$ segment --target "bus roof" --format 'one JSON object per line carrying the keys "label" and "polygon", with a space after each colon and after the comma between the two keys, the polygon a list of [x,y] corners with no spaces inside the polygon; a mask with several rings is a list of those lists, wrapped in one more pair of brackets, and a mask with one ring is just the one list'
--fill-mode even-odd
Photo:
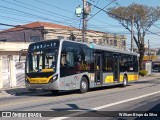
{"label": "bus roof", "polygon": [[124,50],[113,47],[107,45],[103,46],[104,45],[98,45],[94,43],[84,43],[70,40],[60,39],[53,39],[49,40],[45,40],[34,43],[31,44],[43,43],[51,41],[58,40],[62,42],[65,41],[76,43],[86,45],[90,48],[101,50],[104,50],[114,52],[127,54],[140,56],[138,55],[140,54],[133,52]]}
{"label": "bus roof", "polygon": [[140,54],[133,52],[124,50],[112,47],[107,45],[108,46],[98,45],[94,43],[85,43],[79,42],[68,40],[61,39],[63,40],[61,41],[65,41],[77,43],[86,45],[90,48],[101,50],[104,50],[114,52],[127,54],[140,56],[138,55]]}

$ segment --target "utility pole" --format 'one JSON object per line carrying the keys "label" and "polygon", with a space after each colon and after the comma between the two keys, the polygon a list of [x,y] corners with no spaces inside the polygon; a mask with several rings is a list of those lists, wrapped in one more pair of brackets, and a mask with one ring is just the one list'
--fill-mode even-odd
{"label": "utility pole", "polygon": [[149,38],[148,41],[148,52],[149,60],[151,60],[150,57],[150,47]]}
{"label": "utility pole", "polygon": [[83,7],[82,9],[79,5],[76,9],[76,13],[77,17],[80,17],[82,14],[82,21],[83,19],[82,23],[83,21],[82,30],[82,42],[84,42],[85,41],[86,33],[85,34],[87,27],[87,20],[88,22],[87,17],[90,13],[91,11],[91,4],[86,1],[88,0],[82,0],[83,2]]}
{"label": "utility pole", "polygon": [[83,21],[82,30],[82,42],[86,41],[85,40],[86,34],[85,31],[86,33],[87,22],[87,18],[86,20],[87,16],[86,11],[85,12],[86,6],[87,1],[85,0],[83,0],[83,10],[82,17]]}

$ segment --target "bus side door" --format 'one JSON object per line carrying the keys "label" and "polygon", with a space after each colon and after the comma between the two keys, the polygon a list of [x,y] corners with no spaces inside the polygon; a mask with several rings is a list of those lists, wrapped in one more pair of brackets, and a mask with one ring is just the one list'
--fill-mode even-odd
{"label": "bus side door", "polygon": [[99,51],[99,53],[95,53],[95,83],[98,85],[103,84],[102,77],[102,55]]}
{"label": "bus side door", "polygon": [[120,72],[119,68],[120,70],[119,65],[119,57],[116,53],[115,55],[113,55],[114,64],[113,65],[113,76],[114,82],[119,82]]}

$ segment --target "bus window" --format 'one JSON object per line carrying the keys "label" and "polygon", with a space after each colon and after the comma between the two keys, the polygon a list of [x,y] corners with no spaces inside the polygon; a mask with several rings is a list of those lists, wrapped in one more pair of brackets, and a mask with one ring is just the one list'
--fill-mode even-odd
{"label": "bus window", "polygon": [[30,68],[30,72],[37,72],[42,70],[42,52],[40,51],[36,52],[35,52],[30,55],[31,58],[30,61],[31,64],[29,64],[33,66],[31,67]]}
{"label": "bus window", "polygon": [[108,53],[108,52],[104,54],[104,58],[103,62],[104,60],[103,70],[106,71],[112,71],[113,70],[112,66],[113,68],[113,59],[111,53]]}
{"label": "bus window", "polygon": [[61,67],[67,66],[66,65],[66,54],[62,54],[61,57]]}
{"label": "bus window", "polygon": [[38,71],[37,62],[37,56],[35,55],[34,54],[32,58],[33,64],[33,71],[36,72]]}
{"label": "bus window", "polygon": [[78,65],[78,70],[91,70],[91,52],[93,52],[89,49],[82,48],[84,49],[80,48],[82,49],[78,49],[77,59]]}
{"label": "bus window", "polygon": [[72,52],[67,52],[66,59],[66,65],[70,67],[74,67],[74,53]]}
{"label": "bus window", "polygon": [[57,59],[56,61],[57,57],[57,51],[49,50],[47,52],[46,50],[45,59],[45,68],[43,69],[46,69],[51,68],[52,70],[52,68],[55,69],[56,69],[56,67],[57,61],[56,63]]}
{"label": "bus window", "polygon": [[74,53],[72,52],[68,52],[66,53],[62,53],[61,58],[61,67],[67,66],[68,67],[74,67]]}

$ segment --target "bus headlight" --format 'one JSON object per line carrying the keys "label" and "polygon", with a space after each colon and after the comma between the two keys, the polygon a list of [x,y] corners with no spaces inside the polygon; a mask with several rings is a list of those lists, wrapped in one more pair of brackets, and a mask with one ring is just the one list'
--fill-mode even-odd
{"label": "bus headlight", "polygon": [[51,83],[57,80],[58,78],[58,74],[57,74],[51,78],[49,82]]}

